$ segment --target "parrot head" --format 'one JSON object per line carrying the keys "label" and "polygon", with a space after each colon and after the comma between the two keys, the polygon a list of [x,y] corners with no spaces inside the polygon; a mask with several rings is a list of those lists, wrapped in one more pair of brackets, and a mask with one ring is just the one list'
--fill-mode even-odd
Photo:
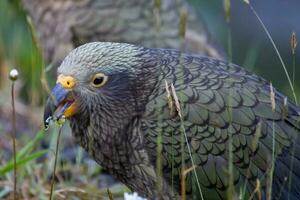
{"label": "parrot head", "polygon": [[111,121],[116,124],[120,120],[136,114],[141,110],[141,103],[145,100],[144,96],[153,85],[151,70],[155,64],[155,58],[145,64],[145,48],[127,44],[100,42],[95,42],[83,45],[73,50],[64,60],[58,69],[58,75],[56,84],[49,95],[44,112],[44,124],[47,129],[50,119],[54,120],[58,120],[64,117],[68,119],[78,116],[85,118],[91,117],[92,114],[97,117],[101,116],[102,120]]}

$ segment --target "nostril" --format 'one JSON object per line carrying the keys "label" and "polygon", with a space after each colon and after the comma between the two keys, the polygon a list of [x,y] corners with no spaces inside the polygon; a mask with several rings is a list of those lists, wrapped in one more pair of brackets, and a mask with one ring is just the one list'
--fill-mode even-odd
{"label": "nostril", "polygon": [[74,87],[76,83],[75,79],[73,77],[69,76],[65,76],[61,74],[61,76],[60,74],[57,80],[57,83],[59,83],[64,87],[68,89],[70,89]]}

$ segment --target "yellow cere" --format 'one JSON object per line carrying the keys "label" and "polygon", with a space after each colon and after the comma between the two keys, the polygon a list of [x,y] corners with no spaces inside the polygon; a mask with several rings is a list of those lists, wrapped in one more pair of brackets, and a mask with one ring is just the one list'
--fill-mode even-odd
{"label": "yellow cere", "polygon": [[57,83],[59,83],[66,89],[72,89],[76,84],[76,80],[71,76],[66,76],[61,74],[58,76]]}

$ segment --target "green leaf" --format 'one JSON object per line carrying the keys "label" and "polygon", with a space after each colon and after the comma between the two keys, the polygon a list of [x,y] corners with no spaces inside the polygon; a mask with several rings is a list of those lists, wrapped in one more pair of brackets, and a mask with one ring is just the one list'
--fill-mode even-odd
{"label": "green leaf", "polygon": [[[33,149],[36,143],[37,143],[42,140],[42,139],[44,136],[45,135],[43,130],[40,130],[32,140],[18,152],[17,153],[16,157],[17,161],[17,166],[21,166],[30,161],[35,159],[48,152],[48,150],[43,150],[30,154],[30,153]],[[12,158],[11,160],[2,166],[0,166],[0,176],[2,176],[6,173],[12,170],[13,170],[14,163]],[[25,156],[29,154],[31,155],[27,156]]]}
{"label": "green leaf", "polygon": [[32,151],[32,150],[34,146],[37,142],[42,141],[40,140],[44,137],[45,133],[44,135],[44,130],[40,130],[34,138],[33,140],[32,140],[17,153],[17,159],[18,159],[26,155],[27,153],[28,155],[28,152]]}
{"label": "green leaf", "polygon": [[[48,152],[48,150],[42,150],[31,154],[30,155],[25,157],[25,158],[19,159],[18,158],[16,162],[17,166],[18,167],[19,167],[31,161],[40,157]],[[4,165],[5,166],[0,167],[0,177],[13,170],[14,165],[11,161]]]}

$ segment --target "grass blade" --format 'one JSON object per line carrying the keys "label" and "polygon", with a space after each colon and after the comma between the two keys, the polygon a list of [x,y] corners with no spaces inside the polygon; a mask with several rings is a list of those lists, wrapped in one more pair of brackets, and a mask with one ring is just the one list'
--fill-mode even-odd
{"label": "grass blade", "polygon": [[250,3],[247,3],[254,14],[260,23],[262,27],[267,35],[274,48],[279,59],[284,70],[285,74],[287,78],[291,89],[293,94],[294,100],[297,106],[298,104],[297,98],[296,96],[292,81],[288,72],[285,64],[281,56],[277,47],[268,30],[259,16],[253,7]]}
{"label": "grass blade", "polygon": [[[20,159],[20,158],[16,160],[16,166],[19,167],[24,165],[33,160],[38,158],[42,156],[48,152],[48,150],[42,150],[31,154],[30,155]],[[0,176],[4,176],[4,175],[14,169],[14,164],[12,160],[11,162],[9,162],[2,167],[0,169]]]}

